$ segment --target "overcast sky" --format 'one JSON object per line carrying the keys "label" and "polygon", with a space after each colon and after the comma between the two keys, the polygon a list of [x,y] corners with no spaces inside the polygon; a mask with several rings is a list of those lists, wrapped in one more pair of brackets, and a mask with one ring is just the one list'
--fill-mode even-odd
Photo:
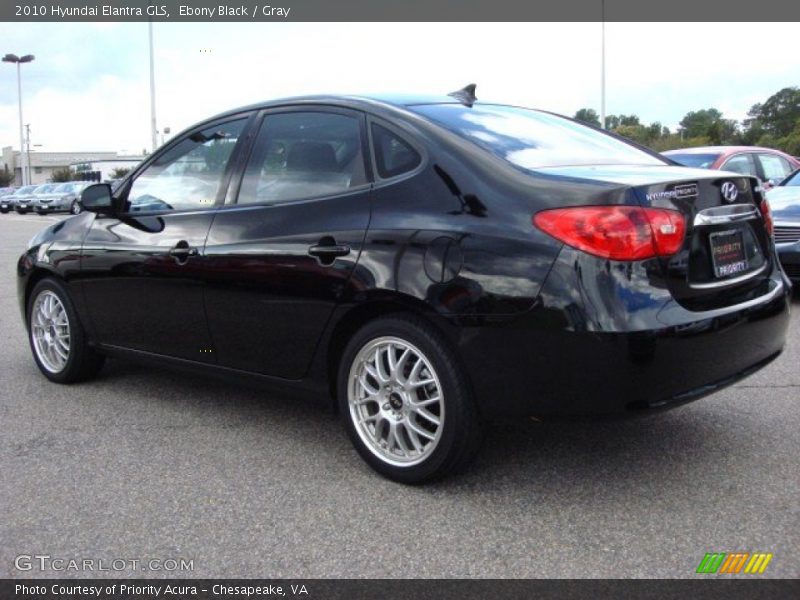
{"label": "overcast sky", "polygon": [[[225,24],[158,23],[154,24],[158,127],[170,126],[173,133],[215,113],[260,100],[307,93],[363,93],[383,91],[445,93],[476,81],[480,99],[547,109],[571,116],[580,107],[600,108],[601,25],[597,23],[441,24],[388,23],[384,24],[229,23]],[[800,54],[797,50],[796,23],[762,24],[610,23],[606,25],[607,113],[637,113],[644,122],[659,121],[673,128],[686,112],[714,106],[729,118],[742,119],[751,105],[787,86],[800,85]],[[31,124],[33,144],[42,144],[40,150],[109,150],[138,153],[150,145],[147,23],[106,24],[1,24],[0,53],[35,54],[35,62],[23,66],[24,121]],[[16,74],[12,64],[0,64],[0,146],[19,145]]]}

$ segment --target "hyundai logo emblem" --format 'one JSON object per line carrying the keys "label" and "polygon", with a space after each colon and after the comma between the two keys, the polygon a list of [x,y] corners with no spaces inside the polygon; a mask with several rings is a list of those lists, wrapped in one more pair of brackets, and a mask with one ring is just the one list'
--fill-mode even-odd
{"label": "hyundai logo emblem", "polygon": [[722,196],[726,201],[731,202],[735,201],[738,195],[738,190],[736,184],[730,181],[724,182],[721,187],[721,192]]}

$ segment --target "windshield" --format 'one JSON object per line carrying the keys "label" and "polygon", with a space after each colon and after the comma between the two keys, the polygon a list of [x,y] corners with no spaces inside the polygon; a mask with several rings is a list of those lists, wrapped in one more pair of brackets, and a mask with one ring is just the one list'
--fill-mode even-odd
{"label": "windshield", "polygon": [[49,192],[54,186],[51,184],[45,184],[35,188],[34,193],[40,194],[43,193]]}
{"label": "windshield", "polygon": [[788,187],[800,187],[800,170],[797,170],[783,181],[780,185]]}
{"label": "windshield", "polygon": [[670,153],[665,156],[687,167],[702,168],[708,169],[720,157],[719,153],[715,154],[711,153],[694,153],[674,154]]}
{"label": "windshield", "polygon": [[64,183],[57,186],[53,191],[56,192],[69,192],[73,191],[75,184],[68,182],[69,183]]}
{"label": "windshield", "polygon": [[498,105],[475,105],[471,108],[458,104],[413,105],[412,109],[519,167],[529,170],[540,168],[580,165],[608,165],[613,164],[662,165],[666,162],[646,152],[604,133],[562,117],[534,110]]}
{"label": "windshield", "polygon": [[28,185],[30,186],[25,186],[19,189],[15,193],[15,195],[20,195],[29,193],[33,191],[36,187],[35,185]]}

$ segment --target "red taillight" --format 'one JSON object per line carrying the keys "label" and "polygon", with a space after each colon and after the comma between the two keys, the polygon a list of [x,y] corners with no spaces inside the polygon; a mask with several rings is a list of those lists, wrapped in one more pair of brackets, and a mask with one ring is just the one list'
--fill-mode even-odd
{"label": "red taillight", "polygon": [[657,256],[675,255],[682,245],[685,231],[685,219],[678,211],[628,206],[589,206],[545,210],[534,215],[533,222],[537,227],[564,243],[594,255],[615,260],[641,260]]}
{"label": "red taillight", "polygon": [[761,202],[759,207],[764,221],[764,225],[769,235],[772,235],[774,232],[774,224],[773,220],[770,206],[768,200],[764,197]]}

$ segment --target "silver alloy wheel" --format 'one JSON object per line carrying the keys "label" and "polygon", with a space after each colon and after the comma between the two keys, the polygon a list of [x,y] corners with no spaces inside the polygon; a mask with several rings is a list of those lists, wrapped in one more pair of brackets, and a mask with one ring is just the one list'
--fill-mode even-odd
{"label": "silver alloy wheel", "polygon": [[53,373],[59,373],[64,369],[69,358],[70,346],[70,324],[64,305],[56,294],[49,290],[44,290],[36,297],[31,314],[31,324],[30,333],[36,354],[43,367]]}
{"label": "silver alloy wheel", "polygon": [[81,207],[78,201],[77,200],[72,203],[70,212],[74,215],[80,214],[81,212]]}
{"label": "silver alloy wheel", "polygon": [[409,467],[425,461],[436,448],[441,438],[445,416],[445,410],[442,387],[430,361],[418,348],[403,339],[387,336],[374,339],[365,344],[354,359],[350,369],[348,383],[348,402],[352,421],[359,436],[372,453],[384,462],[396,466]]}

